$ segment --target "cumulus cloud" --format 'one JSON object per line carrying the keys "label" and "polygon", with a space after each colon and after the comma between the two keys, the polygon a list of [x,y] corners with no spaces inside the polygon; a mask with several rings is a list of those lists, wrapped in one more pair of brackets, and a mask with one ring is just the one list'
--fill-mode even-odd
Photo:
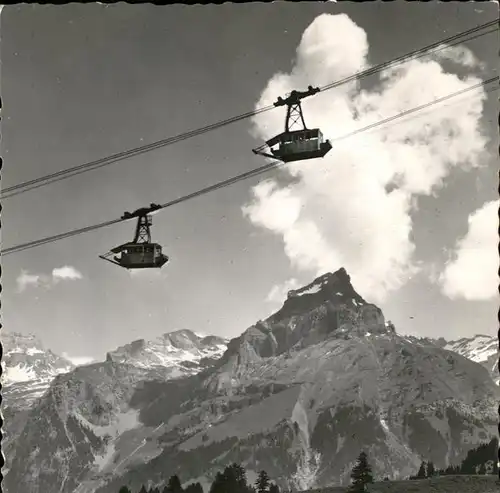
{"label": "cumulus cloud", "polygon": [[[309,128],[320,127],[326,137],[332,139],[333,148],[324,159],[291,163],[284,168],[293,179],[291,184],[281,185],[275,180],[268,180],[254,187],[252,201],[243,207],[244,214],[253,223],[282,237],[286,254],[295,268],[316,276],[343,266],[349,271],[354,283],[367,296],[381,302],[388,292],[398,289],[420,269],[414,258],[415,246],[411,240],[412,226],[411,213],[418,195],[435,194],[451,171],[458,167],[469,169],[478,166],[486,141],[480,130],[480,120],[486,95],[481,89],[472,97],[463,97],[461,104],[440,105],[413,118],[344,139],[334,140],[353,131],[480,82],[478,78],[471,75],[465,77],[445,72],[438,60],[426,57],[381,72],[372,89],[361,89],[356,80],[302,101],[304,116]],[[298,47],[295,65],[289,74],[279,73],[272,77],[256,106],[265,106],[294,89],[304,90],[309,85],[322,86],[369,67],[368,58],[369,47],[366,33],[347,16],[325,14],[316,18],[305,31]],[[261,141],[282,132],[285,111],[274,110],[253,117],[252,134]],[[470,65],[466,55],[454,59]]]}
{"label": "cumulus cloud", "polygon": [[440,45],[429,57],[439,60],[446,60],[465,67],[470,68],[477,67],[484,68],[484,64],[479,61],[469,49],[464,46],[459,45],[455,46]]}
{"label": "cumulus cloud", "polygon": [[52,278],[55,280],[73,280],[82,279],[82,274],[73,267],[71,266],[63,266],[65,267],[57,268],[53,269],[52,274]]}
{"label": "cumulus cloud", "polygon": [[51,275],[39,274],[30,274],[27,270],[22,270],[16,281],[17,281],[17,286],[18,292],[22,292],[31,287],[38,287],[49,288],[61,281],[78,280],[83,278],[82,274],[72,266],[66,266],[58,268],[54,268]]}
{"label": "cumulus cloud", "polygon": [[35,274],[29,274],[26,270],[22,270],[16,281],[17,285],[18,292],[23,292],[29,287],[39,287],[43,286],[47,284],[49,280],[46,276]]}
{"label": "cumulus cloud", "polygon": [[498,272],[499,265],[498,248],[498,213],[500,200],[488,202],[468,216],[468,231],[464,237],[458,240],[453,256],[438,279],[443,293],[451,299],[462,298],[468,300],[487,300],[498,296],[498,287],[499,283]]}

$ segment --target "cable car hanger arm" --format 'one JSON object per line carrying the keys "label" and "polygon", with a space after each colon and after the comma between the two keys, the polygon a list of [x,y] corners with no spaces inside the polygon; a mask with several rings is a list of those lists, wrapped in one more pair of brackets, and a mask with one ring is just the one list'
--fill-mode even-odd
{"label": "cable car hanger arm", "polygon": [[273,155],[262,151],[260,148],[255,148],[257,149],[252,149],[252,152],[257,155],[259,155],[273,159],[276,159],[276,156]]}
{"label": "cable car hanger arm", "polygon": [[320,87],[314,87],[309,85],[307,91],[302,91],[292,90],[290,94],[287,98],[283,99],[282,97],[278,97],[277,101],[274,104],[275,107],[287,105],[292,105],[299,104],[300,100],[313,95],[321,91]]}
{"label": "cable car hanger arm", "polygon": [[100,258],[109,262],[116,265],[121,266],[121,264],[107,257],[106,254],[104,255],[99,255],[99,259]]}

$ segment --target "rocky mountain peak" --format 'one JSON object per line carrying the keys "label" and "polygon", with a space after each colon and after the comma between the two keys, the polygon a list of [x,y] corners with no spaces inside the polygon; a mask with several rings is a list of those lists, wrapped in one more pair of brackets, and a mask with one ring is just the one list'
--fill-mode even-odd
{"label": "rocky mountain peak", "polygon": [[326,294],[340,291],[342,293],[353,295],[359,297],[352,286],[349,275],[345,269],[346,268],[342,268],[332,273],[333,272],[326,273],[320,276],[307,285],[297,290],[291,290],[288,294],[289,298],[299,296],[306,294],[313,294],[318,292],[322,292]]}
{"label": "rocky mountain peak", "polygon": [[201,334],[185,329],[165,333],[158,337],[148,341],[141,339],[132,342],[107,353],[106,362],[126,363],[143,368],[164,367],[172,370],[176,369],[182,373],[195,373],[206,365],[219,357],[226,348],[227,341],[220,337]]}
{"label": "rocky mountain peak", "polygon": [[217,365],[222,375],[213,375],[209,380],[209,387],[219,389],[226,388],[227,375],[232,375],[229,381],[236,382],[261,360],[304,349],[334,339],[345,340],[358,337],[366,337],[377,334],[395,334],[395,327],[390,323],[385,321],[382,311],[375,305],[367,302],[356,292],[345,269],[341,268],[336,272],[324,274],[302,288],[290,291],[286,300],[280,310],[263,321],[258,322],[228,344],[228,349]]}
{"label": "rocky mountain peak", "polygon": [[74,366],[70,361],[54,353],[50,350],[45,348],[40,340],[33,334],[22,334],[14,332],[8,332],[2,329],[1,334],[1,338],[3,349],[2,366],[4,370],[2,377],[4,385],[14,384],[19,382],[38,381],[50,381],[55,375],[70,371]]}
{"label": "rocky mountain peak", "polygon": [[162,334],[161,338],[166,342],[164,343],[169,344],[173,347],[179,349],[193,349],[199,347],[203,338],[203,335],[198,335],[192,331],[187,329],[182,329]]}
{"label": "rocky mountain peak", "polygon": [[332,273],[327,273],[317,278],[307,285],[299,289],[289,291],[283,307],[268,320],[274,323],[281,319],[288,318],[295,315],[300,314],[323,305],[350,306],[357,309],[368,304],[355,290],[351,283],[350,277],[344,268],[342,268]]}

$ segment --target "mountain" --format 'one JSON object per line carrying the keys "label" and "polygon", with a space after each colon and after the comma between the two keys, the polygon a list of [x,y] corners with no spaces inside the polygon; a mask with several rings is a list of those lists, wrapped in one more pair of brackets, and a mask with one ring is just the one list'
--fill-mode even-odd
{"label": "mountain", "polygon": [[498,359],[499,355],[498,342],[498,337],[479,334],[469,338],[462,338],[455,341],[447,341],[443,338],[436,339],[424,337],[406,336],[406,339],[416,344],[425,345],[435,345],[442,348],[459,354],[475,362],[479,363],[486,368],[497,385],[500,385],[500,375],[498,369]]}
{"label": "mountain", "polygon": [[118,348],[114,351],[107,353],[106,360],[114,362],[126,363],[143,368],[150,368],[159,367],[168,368],[172,377],[177,377],[194,374],[202,369],[212,365],[223,353],[227,346],[228,340],[215,336],[198,334],[186,329],[167,333],[151,341],[139,340]]}
{"label": "mountain", "polygon": [[354,289],[345,269],[322,276],[300,290],[291,291],[281,309],[266,320],[258,322],[229,343],[225,352],[216,362],[197,373],[167,381],[160,365],[123,363],[135,353],[149,359],[158,342],[141,344],[137,353],[129,349],[117,351],[129,355],[121,360],[111,353],[106,362],[79,368],[55,378],[46,394],[36,404],[17,443],[15,459],[3,483],[7,492],[116,493],[123,484],[138,492],[142,484],[161,484],[175,473],[185,482],[195,480],[206,484],[229,462],[241,462],[251,475],[263,468],[282,485],[302,489],[346,482],[361,448],[368,452],[376,476],[403,477],[416,472],[422,460],[432,460],[440,469],[463,458],[468,451],[496,433],[496,407],[500,392],[483,366],[435,344],[416,343],[398,334],[377,306],[367,302]]}
{"label": "mountain", "polygon": [[2,329],[0,334],[3,348],[2,363],[2,380],[4,399],[8,394],[12,403],[14,398],[21,407],[27,407],[48,388],[50,383],[56,375],[70,371],[75,366],[68,360],[55,354],[44,347],[40,340],[33,335],[24,335],[17,333],[11,333]]}
{"label": "mountain", "polygon": [[[193,374],[213,364],[226,348],[227,340],[216,336],[198,334],[188,330],[177,330],[150,341],[138,340],[107,353],[105,361],[77,368],[65,359],[44,348],[41,342],[32,336],[4,333],[2,340],[5,351],[3,365],[6,369],[3,375],[4,415],[6,419],[4,446],[9,452],[7,470],[18,462],[22,465],[27,453],[12,440],[30,435],[28,416],[34,416],[38,422],[41,405],[41,415],[63,420],[70,436],[75,424],[71,417],[78,416],[84,435],[92,444],[91,449],[98,468],[106,462],[108,454],[113,454],[120,445],[113,442],[113,438],[122,434],[135,423],[134,413],[121,412],[136,383],[149,380],[165,380]],[[80,400],[87,401],[81,414],[69,415],[53,403],[67,405]],[[36,399],[45,394],[43,401],[29,414]],[[73,450],[78,455],[82,452],[84,457],[88,452],[77,447]],[[92,428],[92,419],[97,415],[96,427]],[[61,449],[57,446],[52,452],[57,455]]]}
{"label": "mountain", "polygon": [[457,353],[484,366],[490,373],[497,385],[500,385],[500,376],[498,367],[499,347],[498,337],[483,335],[477,335],[470,338],[462,338],[455,341],[448,342],[443,348]]}
{"label": "mountain", "polygon": [[[68,372],[74,368],[73,363],[45,348],[40,340],[33,335],[26,335],[8,332],[2,328],[1,337],[3,350],[2,359],[2,386],[3,408],[4,417],[8,420],[20,419],[22,415],[49,387],[51,382],[57,375]],[[9,440],[9,430],[14,429],[8,426],[5,439]]]}
{"label": "mountain", "polygon": [[5,422],[2,431],[3,435],[2,446],[5,456],[9,461],[12,450],[12,445],[25,425],[29,409],[33,404],[49,387],[51,382],[57,375],[68,372],[74,368],[73,364],[65,358],[61,357],[46,349],[40,340],[33,335],[24,335],[2,329],[0,333],[3,351],[2,358],[2,412]]}

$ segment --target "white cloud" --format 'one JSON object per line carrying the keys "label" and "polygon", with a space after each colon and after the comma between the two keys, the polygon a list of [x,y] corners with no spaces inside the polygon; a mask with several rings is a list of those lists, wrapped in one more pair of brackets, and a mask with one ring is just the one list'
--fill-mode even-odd
{"label": "white cloud", "polygon": [[83,356],[72,356],[68,355],[65,351],[64,353],[63,351],[62,356],[76,366],[81,366],[89,364],[95,361],[95,359],[91,357]]}
{"label": "white cloud", "polygon": [[16,280],[18,292],[23,292],[29,287],[39,287],[46,286],[50,280],[45,276],[34,274],[29,274],[26,270],[22,270],[21,273]]}
{"label": "white cloud", "polygon": [[61,281],[74,280],[78,280],[83,278],[82,274],[72,266],[66,266],[59,268],[54,268],[50,276],[43,274],[31,274],[24,270],[23,269],[17,279],[18,292],[23,292],[29,287],[41,287],[48,288]]}
{"label": "white cloud", "polygon": [[289,291],[301,287],[299,282],[295,278],[291,278],[282,284],[278,284],[272,287],[272,288],[268,294],[266,301],[273,303],[283,303],[287,296]]}
{"label": "white cloud", "polygon": [[82,279],[82,274],[73,267],[71,266],[63,266],[65,267],[57,268],[53,269],[52,274],[52,278],[55,280],[73,280]]}
{"label": "white cloud", "polygon": [[[444,105],[392,125],[333,142],[333,148],[324,159],[292,163],[286,166],[286,171],[295,178],[294,183],[283,187],[271,179],[254,187],[252,202],[243,207],[244,214],[256,225],[283,237],[285,252],[295,268],[317,275],[344,266],[363,294],[379,301],[389,292],[400,288],[419,268],[413,260],[415,247],[411,239],[412,223],[410,215],[416,196],[434,194],[455,167],[471,168],[479,165],[479,158],[485,147],[485,139],[479,128],[485,94],[481,89],[474,97],[463,98],[461,104]],[[320,127],[327,138],[336,139],[355,130],[475,84],[481,80],[472,76],[460,78],[444,71],[438,61],[428,58],[409,62],[380,74],[377,88],[361,91],[356,81],[303,100],[302,105],[306,122],[310,128]],[[293,89],[304,90],[308,85],[322,86],[367,68],[368,43],[366,33],[345,15],[324,14],[316,18],[305,31],[297,51],[296,63],[290,74],[278,74],[271,78],[256,107],[266,106]],[[252,133],[261,141],[282,132],[285,110],[280,109],[256,115],[253,119]]]}
{"label": "white cloud", "polygon": [[449,261],[439,278],[439,282],[443,293],[451,299],[463,298],[469,300],[487,300],[498,296],[498,287],[499,283],[498,272],[499,265],[498,248],[498,211],[500,204],[499,200],[488,202],[469,216],[467,234],[457,242],[452,260]]}
{"label": "white cloud", "polygon": [[461,45],[453,46],[449,46],[441,45],[431,55],[429,57],[439,60],[447,60],[459,65],[470,68],[477,67],[484,68],[484,64],[480,63],[478,59],[474,55],[467,47]]}

